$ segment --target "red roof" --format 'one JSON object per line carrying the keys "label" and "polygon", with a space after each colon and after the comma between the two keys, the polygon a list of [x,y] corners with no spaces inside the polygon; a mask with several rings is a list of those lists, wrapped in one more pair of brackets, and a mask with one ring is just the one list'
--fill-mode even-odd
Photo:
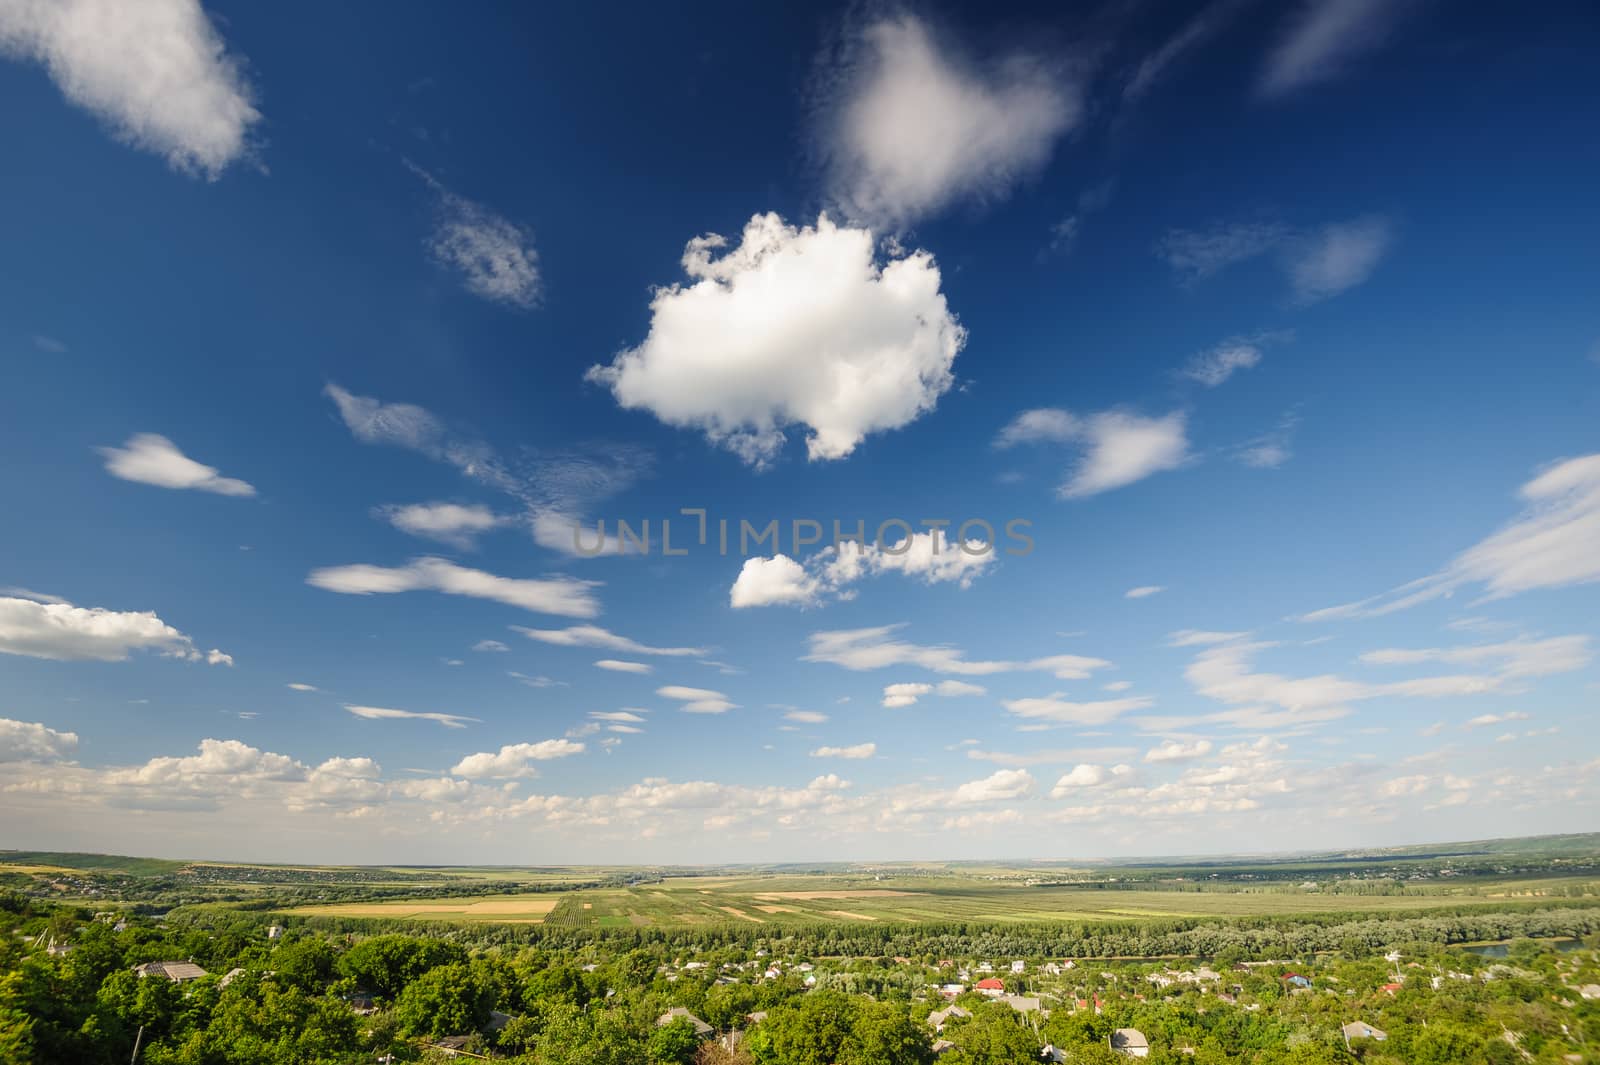
{"label": "red roof", "polygon": [[976,990],[1004,990],[1004,984],[1002,980],[998,978],[987,978],[977,982],[975,986]]}

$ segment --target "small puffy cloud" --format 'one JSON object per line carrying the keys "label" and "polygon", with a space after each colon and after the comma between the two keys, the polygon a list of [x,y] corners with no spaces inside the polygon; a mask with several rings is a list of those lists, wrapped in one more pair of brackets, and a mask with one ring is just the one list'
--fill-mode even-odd
{"label": "small puffy cloud", "polygon": [[951,544],[937,529],[900,537],[897,541],[883,545],[851,541],[825,548],[802,564],[781,553],[771,558],[756,557],[746,560],[730,592],[730,604],[735,608],[777,605],[816,606],[830,599],[846,599],[855,596],[853,585],[867,577],[896,572],[928,584],[953,583],[965,589],[997,560],[994,545],[975,538],[962,545]]}
{"label": "small puffy cloud", "polygon": [[471,717],[435,712],[418,712],[396,709],[346,704],[343,709],[358,717],[375,720],[412,719],[433,721],[449,728],[463,728],[468,723],[477,723],[479,719]]}
{"label": "small puffy cloud", "polygon": [[654,671],[650,664],[620,660],[608,659],[602,659],[593,662],[597,668],[608,671],[635,674],[648,674]]}
{"label": "small puffy cloud", "polygon": [[422,557],[398,568],[361,564],[316,569],[306,578],[309,585],[338,593],[360,595],[389,594],[425,590],[494,601],[536,612],[572,617],[594,617],[601,609],[591,590],[595,583],[563,576],[540,579],[508,578],[459,566],[442,558]]}
{"label": "small puffy cloud", "polygon": [[487,639],[476,642],[471,648],[472,651],[480,653],[507,653],[510,649],[506,644],[498,640]]}
{"label": "small puffy cloud", "polygon": [[1137,482],[1153,474],[1182,466],[1190,459],[1186,429],[1186,416],[1180,411],[1156,419],[1122,411],[1107,411],[1081,417],[1063,410],[1048,408],[1022,412],[1001,430],[994,444],[1001,448],[1023,443],[1065,442],[1077,445],[1081,453],[1077,464],[1057,492],[1062,499],[1083,498]]}
{"label": "small puffy cloud", "polygon": [[95,115],[121,141],[163,157],[176,170],[213,179],[247,153],[249,131],[261,119],[238,57],[229,53],[223,40],[197,0],[46,0],[8,0],[0,5],[0,53],[42,63],[67,100]]}
{"label": "small puffy cloud", "polygon": [[593,625],[580,625],[558,630],[537,630],[512,625],[512,629],[536,641],[558,646],[596,648],[632,654],[678,657],[703,657],[707,652],[705,648],[651,646]]}
{"label": "small puffy cloud", "polygon": [[1114,693],[1125,691],[1131,689],[1133,685],[1132,681],[1123,680],[1106,683],[1102,686],[1102,690]]}
{"label": "small puffy cloud", "polygon": [[681,710],[688,713],[711,714],[720,714],[738,707],[722,693],[704,688],[669,685],[657,689],[655,693],[663,698],[682,702]]}
{"label": "small puffy cloud", "polygon": [[1190,743],[1173,740],[1161,744],[1147,751],[1143,760],[1148,763],[1161,763],[1187,761],[1203,757],[1213,751],[1213,745],[1210,741],[1201,739]]}
{"label": "small puffy cloud", "polygon": [[80,738],[76,733],[58,731],[39,723],[31,723],[0,717],[0,763],[25,762],[53,762],[69,758],[76,750]]}
{"label": "small puffy cloud", "polygon": [[1043,169],[1057,140],[1077,125],[1083,112],[1080,90],[1046,59],[1022,52],[976,60],[937,40],[927,23],[911,14],[896,14],[847,31],[839,52],[824,69],[820,136],[834,196],[855,215],[895,228],[962,199],[982,203],[1003,198],[1018,182]]}
{"label": "small puffy cloud", "polygon": [[378,515],[398,529],[411,535],[437,540],[464,549],[474,546],[477,535],[505,524],[507,519],[495,514],[489,507],[479,504],[469,505],[438,502],[387,506],[378,509]]}
{"label": "small puffy cloud", "polygon": [[1384,218],[1372,217],[1326,226],[1298,242],[1291,254],[1289,270],[1296,299],[1303,304],[1314,303],[1333,296],[1362,283],[1372,274],[1391,243],[1391,226]]}
{"label": "small puffy cloud", "polygon": [[1166,590],[1164,586],[1148,585],[1133,588],[1124,593],[1126,598],[1133,599],[1140,599],[1149,597],[1160,593]]}
{"label": "small puffy cloud", "polygon": [[585,749],[585,744],[565,739],[552,739],[531,743],[522,743],[502,746],[498,752],[482,752],[466,756],[451,769],[452,775],[470,780],[526,777],[535,774],[532,763],[567,757],[582,753]]}
{"label": "small puffy cloud", "polygon": [[636,724],[645,722],[646,718],[631,710],[624,709],[617,711],[591,711],[588,715],[591,719],[604,722],[616,722]]}
{"label": "small puffy cloud", "polygon": [[1402,0],[1302,0],[1296,13],[1288,21],[1283,34],[1268,54],[1259,89],[1266,96],[1281,96],[1312,84],[1330,80],[1346,69],[1354,59],[1381,46],[1411,4]]}
{"label": "small puffy cloud", "polygon": [[297,682],[289,682],[286,686],[292,690],[299,692],[315,692],[320,690],[317,687],[309,684]]}
{"label": "small puffy cloud", "polygon": [[167,438],[157,434],[143,433],[132,436],[122,448],[105,447],[97,449],[106,459],[106,470],[120,479],[172,489],[188,489],[246,498],[256,494],[255,488],[245,481],[221,476],[218,470],[188,458]]}
{"label": "small puffy cloud", "polygon": [[1061,798],[1088,788],[1098,787],[1121,778],[1132,776],[1133,768],[1125,764],[1118,764],[1110,767],[1086,763],[1080,763],[1058,779],[1050,794],[1051,798]]}
{"label": "small puffy cloud", "polygon": [[410,163],[406,164],[438,194],[439,209],[437,222],[428,247],[439,264],[458,273],[468,291],[484,299],[527,309],[537,304],[541,291],[541,279],[531,233],[490,208],[452,192],[426,172]]}
{"label": "small puffy cloud", "polygon": [[954,697],[986,694],[986,689],[978,685],[952,680],[946,680],[937,684],[917,683],[900,683],[888,685],[884,689],[881,705],[887,708],[898,708],[914,705],[921,696],[935,694],[945,697]]}
{"label": "small puffy cloud", "polygon": [[738,576],[730,590],[730,605],[735,608],[780,605],[808,606],[815,604],[821,589],[821,581],[807,572],[802,564],[782,553],[770,558],[754,557],[745,560]]}
{"label": "small puffy cloud", "polygon": [[784,719],[802,724],[822,724],[830,720],[829,715],[815,711],[791,710],[784,714]]}
{"label": "small puffy cloud", "polygon": [[1034,777],[1025,769],[1002,769],[988,777],[961,784],[954,792],[951,798],[954,804],[962,805],[1020,798],[1031,793],[1035,784]]}
{"label": "small puffy cloud", "polygon": [[57,660],[125,661],[134,651],[151,651],[166,657],[232,666],[232,657],[218,650],[203,652],[195,647],[191,638],[160,619],[154,612],[116,611],[98,607],[84,608],[63,601],[41,602],[30,598],[0,597],[0,653]]}
{"label": "small puffy cloud", "polygon": [[933,256],[919,250],[878,263],[872,231],[835,225],[824,214],[814,227],[787,227],[775,213],[752,217],[737,247],[715,256],[729,242],[716,234],[691,240],[681,262],[690,281],[657,289],[651,303],[651,325],[643,343],[590,370],[587,379],[605,385],[623,408],[649,410],[666,424],[703,430],[709,440],[759,468],[772,462],[780,453],[788,426],[806,426],[808,455],[813,461],[847,457],[869,434],[903,427],[930,410],[953,383],[952,366],[966,336],[947,306]]}
{"label": "small puffy cloud", "polygon": [[851,760],[859,760],[872,758],[876,754],[877,748],[875,743],[868,742],[850,746],[822,746],[811,751],[809,756],[817,758],[837,758]]}

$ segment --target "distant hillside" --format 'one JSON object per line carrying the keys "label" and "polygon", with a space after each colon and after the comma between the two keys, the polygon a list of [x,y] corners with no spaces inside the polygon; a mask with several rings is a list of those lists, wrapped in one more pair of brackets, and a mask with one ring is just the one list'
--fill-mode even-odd
{"label": "distant hillside", "polygon": [[99,873],[121,873],[138,876],[154,876],[171,874],[185,867],[189,862],[139,857],[68,852],[15,851],[0,851],[0,872],[7,865],[45,866]]}

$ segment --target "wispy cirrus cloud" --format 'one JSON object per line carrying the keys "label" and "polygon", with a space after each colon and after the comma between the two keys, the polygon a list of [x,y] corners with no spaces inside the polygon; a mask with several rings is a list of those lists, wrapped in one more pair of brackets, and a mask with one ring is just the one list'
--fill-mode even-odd
{"label": "wispy cirrus cloud", "polygon": [[900,665],[916,666],[935,673],[974,676],[1011,672],[1048,672],[1061,679],[1087,679],[1094,671],[1110,667],[1111,663],[1103,659],[1071,654],[1046,656],[1024,660],[968,660],[963,651],[953,647],[916,645],[894,638],[897,632],[904,627],[904,623],[870,628],[813,632],[808,638],[809,652],[803,660],[834,664],[853,671],[864,671]]}
{"label": "wispy cirrus cloud", "polygon": [[1505,527],[1456,556],[1442,570],[1373,597],[1299,614],[1297,620],[1311,622],[1382,616],[1451,595],[1463,587],[1480,586],[1484,599],[1498,599],[1533,591],[1575,586],[1600,581],[1600,552],[1593,546],[1600,542],[1600,453],[1596,453],[1553,463],[1520,488],[1524,511]]}
{"label": "wispy cirrus cloud", "polygon": [[1267,97],[1283,96],[1312,85],[1332,80],[1347,70],[1358,58],[1381,47],[1391,36],[1398,23],[1417,5],[1409,0],[1302,0],[1297,11],[1291,15],[1280,38],[1269,52],[1259,83],[1260,92]]}
{"label": "wispy cirrus cloud", "polygon": [[469,723],[480,723],[480,718],[437,712],[417,712],[398,709],[346,704],[343,709],[357,717],[372,720],[405,720],[410,719],[431,721],[450,728],[463,728]]}
{"label": "wispy cirrus cloud", "polygon": [[528,310],[538,304],[542,287],[537,255],[530,231],[488,207],[453,192],[432,175],[408,160],[405,165],[435,192],[438,202],[437,218],[428,246],[437,263],[458,273],[466,290],[484,299]]}
{"label": "wispy cirrus cloud", "polygon": [[442,558],[422,557],[396,568],[362,564],[320,568],[307,575],[307,584],[340,594],[379,595],[423,591],[490,600],[535,612],[570,617],[593,617],[600,613],[600,605],[591,590],[596,583],[563,576],[539,579],[509,578],[460,566]]}

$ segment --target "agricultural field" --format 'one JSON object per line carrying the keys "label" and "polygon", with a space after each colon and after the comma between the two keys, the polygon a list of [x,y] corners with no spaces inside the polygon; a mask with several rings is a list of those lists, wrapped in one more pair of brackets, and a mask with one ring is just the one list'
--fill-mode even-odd
{"label": "agricultural field", "polygon": [[[1218,918],[1341,912],[1393,913],[1459,905],[1503,905],[1566,897],[1570,886],[1593,886],[1590,879],[1551,877],[1427,886],[1399,895],[1342,894],[1281,886],[1254,887],[1193,885],[1182,891],[1096,886],[1047,886],[955,876],[856,877],[820,874],[807,876],[724,876],[672,877],[632,887],[592,888],[575,892],[445,899],[416,898],[302,907],[287,911],[298,915],[527,923],[546,920],[569,927],[612,928],[664,928],[742,924],[789,928],[831,923],[1120,921],[1169,918]],[[543,905],[537,912],[523,912],[522,906]]]}
{"label": "agricultural field", "polygon": [[482,923],[525,924],[540,923],[563,899],[558,893],[537,893],[436,899],[421,898],[332,904],[291,909],[284,912],[294,914],[399,920],[438,920]]}

